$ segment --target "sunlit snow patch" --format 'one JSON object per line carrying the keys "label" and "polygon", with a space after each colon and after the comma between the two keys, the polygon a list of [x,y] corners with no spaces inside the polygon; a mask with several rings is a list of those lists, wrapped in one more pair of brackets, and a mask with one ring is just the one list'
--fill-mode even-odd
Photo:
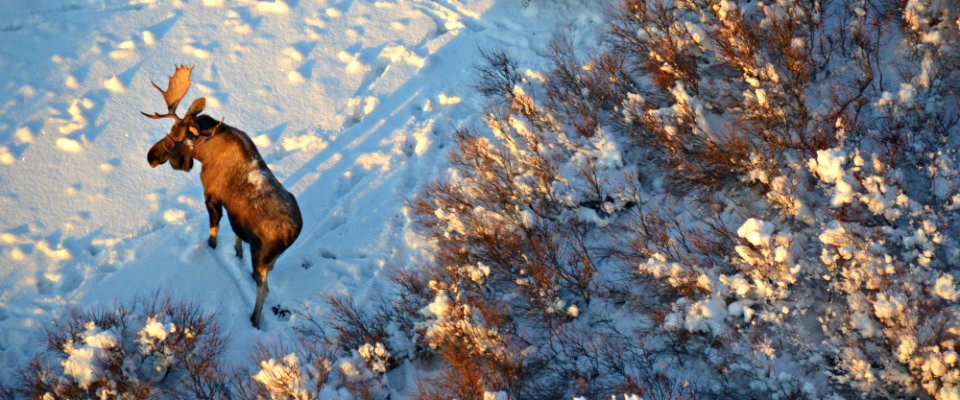
{"label": "sunlit snow patch", "polygon": [[8,148],[4,146],[0,146],[0,165],[12,165],[15,161],[15,157],[10,153]]}
{"label": "sunlit snow patch", "polygon": [[76,154],[81,153],[83,150],[82,145],[77,141],[72,139],[66,138],[58,138],[56,142],[57,148],[63,152],[67,153]]}
{"label": "sunlit snow patch", "polygon": [[112,77],[104,82],[104,87],[111,92],[116,93],[124,93],[124,87],[123,85],[116,76],[112,76]]}
{"label": "sunlit snow patch", "polygon": [[63,350],[69,356],[62,363],[64,374],[74,378],[81,388],[86,389],[93,381],[101,376],[103,372],[100,367],[98,360],[106,355],[107,351],[117,346],[118,339],[116,333],[99,330],[92,321],[86,324],[86,329],[81,338],[81,344],[70,341],[65,344]]}
{"label": "sunlit snow patch", "polygon": [[304,151],[321,151],[327,147],[328,143],[318,136],[311,134],[306,134],[300,136],[284,138],[281,143],[282,147],[285,151],[290,152],[299,150]]}
{"label": "sunlit snow patch", "polygon": [[172,209],[164,211],[163,218],[168,223],[181,225],[185,223],[185,215],[186,215],[185,211],[178,209]]}
{"label": "sunlit snow patch", "polygon": [[264,14],[285,14],[289,12],[290,8],[284,1],[280,0],[275,0],[273,1],[261,1],[257,3],[257,9],[259,13]]}

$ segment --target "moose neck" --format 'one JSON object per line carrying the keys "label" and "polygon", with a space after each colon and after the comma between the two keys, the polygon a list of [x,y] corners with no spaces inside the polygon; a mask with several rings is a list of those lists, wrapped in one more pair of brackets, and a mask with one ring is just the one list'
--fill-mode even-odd
{"label": "moose neck", "polygon": [[195,143],[192,153],[193,157],[205,165],[223,162],[233,163],[239,160],[261,160],[259,153],[247,135],[241,131],[205,115],[198,115],[196,122],[197,129],[201,134],[202,138],[195,139]]}

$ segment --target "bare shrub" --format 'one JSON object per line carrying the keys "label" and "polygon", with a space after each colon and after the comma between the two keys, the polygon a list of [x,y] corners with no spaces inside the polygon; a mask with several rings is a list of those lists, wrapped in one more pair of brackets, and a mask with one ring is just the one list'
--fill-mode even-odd
{"label": "bare shrub", "polygon": [[506,58],[487,56],[486,81],[493,101],[485,111],[486,131],[462,129],[454,133],[453,167],[442,180],[427,186],[408,204],[423,236],[436,243],[434,261],[420,277],[407,276],[398,283],[418,304],[406,311],[423,317],[414,330],[446,367],[432,380],[420,381],[421,398],[613,396],[632,392],[655,398],[741,398],[920,397],[947,398],[957,395],[959,266],[956,240],[960,227],[950,215],[960,207],[956,77],[959,43],[957,7],[947,2],[874,0],[852,1],[801,0],[772,2],[623,0],[610,15],[609,39],[593,54],[560,36],[548,49],[553,64],[542,85],[505,78],[518,68]]}
{"label": "bare shrub", "polygon": [[[414,298],[407,301],[401,299],[388,303],[384,299],[393,297],[385,296],[365,302],[372,307],[360,307],[350,296],[331,296],[326,299],[330,309],[323,312],[298,311],[294,330],[296,336],[294,345],[258,345],[251,363],[258,368],[237,368],[234,372],[237,381],[242,381],[237,393],[240,398],[285,398],[308,399],[326,398],[343,390],[358,399],[381,399],[390,397],[386,374],[398,365],[398,359],[417,350],[403,348],[401,354],[394,354],[393,343],[408,343],[410,339],[393,337],[387,330],[414,331],[410,316],[400,312],[413,312],[408,306],[418,304]],[[393,280],[415,284],[411,274],[398,271]]]}
{"label": "bare shrub", "polygon": [[[651,79],[640,79],[624,107],[628,114],[628,128],[641,143],[654,143],[669,159],[675,181],[688,189],[717,189],[745,183],[759,186],[762,193],[770,190],[771,180],[781,175],[791,156],[809,157],[837,142],[837,119],[856,120],[871,86],[875,84],[876,60],[885,15],[857,16],[855,9],[817,0],[751,6],[732,3],[625,0],[613,17],[611,33],[614,51],[630,60],[626,68]],[[832,72],[829,80],[816,80],[838,58],[846,59],[853,68]],[[838,27],[848,24],[852,29]]]}
{"label": "bare shrub", "polygon": [[[464,129],[456,132],[451,160],[455,171],[451,179],[430,184],[408,205],[423,234],[437,245],[433,263],[421,279],[402,279],[404,289],[427,303],[418,312],[426,318],[417,329],[425,343],[447,366],[436,379],[421,381],[420,396],[426,398],[482,398],[496,392],[519,398],[563,395],[570,389],[559,375],[548,372],[559,353],[532,345],[545,342],[559,333],[598,292],[598,263],[602,250],[590,244],[601,235],[596,222],[629,208],[631,199],[610,187],[628,177],[616,169],[621,166],[617,147],[593,121],[608,117],[623,90],[610,88],[605,73],[617,69],[616,63],[600,63],[596,73],[568,58],[558,59],[577,87],[573,89],[555,85],[552,99],[570,115],[588,116],[572,121],[537,106],[526,90],[532,87],[512,86],[509,96],[496,95],[485,121],[491,132],[490,136]],[[575,93],[578,98],[562,104],[554,97]],[[494,64],[510,64],[502,59],[486,60]],[[598,106],[592,101],[602,98],[607,102]],[[589,106],[590,110],[581,112],[576,109]]]}
{"label": "bare shrub", "polygon": [[330,326],[337,332],[337,342],[342,346],[349,349],[359,349],[363,344],[387,343],[386,326],[390,319],[384,312],[371,315],[359,309],[351,298],[346,296],[330,296],[327,301],[332,306]]}
{"label": "bare shrub", "polygon": [[523,82],[523,78],[517,68],[516,62],[509,57],[505,52],[498,50],[488,52],[481,50],[480,53],[485,62],[474,65],[479,74],[478,81],[473,87],[480,93],[491,98],[497,98],[501,100],[508,100],[512,94],[514,87]]}
{"label": "bare shrub", "polygon": [[609,114],[616,113],[633,87],[632,81],[624,67],[625,60],[619,53],[603,52],[585,62],[575,52],[572,41],[567,36],[561,36],[550,43],[548,50],[554,66],[544,86],[546,96],[544,105],[558,114],[558,121],[571,127],[574,132],[585,137],[592,137],[597,133],[601,123],[611,119]]}
{"label": "bare shrub", "polygon": [[230,381],[225,380],[220,360],[226,344],[216,321],[194,304],[178,302],[166,295],[153,300],[139,299],[130,308],[120,305],[83,311],[74,309],[45,328],[47,336],[47,349],[18,371],[21,383],[20,395],[38,398],[48,394],[61,398],[142,398],[162,396],[202,398],[229,398]]}
{"label": "bare shrub", "polygon": [[[642,143],[652,143],[670,163],[673,182],[685,189],[649,194],[646,202],[671,205],[640,208],[624,226],[636,235],[620,253],[630,270],[640,266],[637,284],[655,291],[630,301],[666,329],[648,331],[649,339],[663,333],[704,354],[685,353],[707,361],[708,368],[740,382],[770,381],[747,370],[722,367],[726,365],[753,365],[756,372],[772,368],[763,360],[740,359],[732,352],[707,357],[712,340],[756,354],[778,354],[777,358],[836,360],[823,366],[804,365],[804,372],[831,376],[829,385],[763,384],[770,393],[811,395],[818,390],[889,397],[920,393],[948,398],[956,391],[951,374],[937,367],[953,359],[957,320],[941,301],[952,297],[957,266],[940,246],[943,230],[957,232],[940,214],[954,205],[955,169],[942,160],[955,160],[956,123],[950,91],[941,83],[956,55],[956,32],[945,32],[943,21],[956,22],[955,9],[937,2],[831,2],[809,1],[767,3],[626,1],[614,18],[614,46],[639,62],[638,91],[628,97],[625,131]],[[891,51],[897,21],[908,27],[912,47],[900,52]],[[696,62],[682,70],[675,54],[694,53]],[[825,336],[823,348],[804,344],[805,338]],[[776,329],[780,338],[775,346],[758,335],[769,335]],[[902,70],[893,78],[883,64],[893,62]],[[821,330],[808,329],[816,314]],[[659,346],[674,357],[685,352]],[[921,296],[939,290],[941,296]]]}

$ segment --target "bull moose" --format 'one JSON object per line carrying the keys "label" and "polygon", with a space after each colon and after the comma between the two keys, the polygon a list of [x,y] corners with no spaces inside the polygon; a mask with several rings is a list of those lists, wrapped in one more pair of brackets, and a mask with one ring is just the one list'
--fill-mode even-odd
{"label": "bull moose", "polygon": [[224,207],[236,237],[234,248],[238,259],[243,257],[242,242],[249,243],[252,257],[252,276],[257,285],[257,297],[251,320],[254,327],[260,328],[262,307],[268,291],[267,276],[279,256],[297,239],[302,227],[301,213],[295,197],[281,185],[263,160],[252,140],[246,133],[204,114],[205,98],[201,97],[193,102],[182,118],[177,116],[176,109],[191,85],[190,77],[193,67],[177,66],[165,91],[151,81],[155,88],[161,92],[167,107],[166,114],[140,112],[150,119],[170,118],[175,121],[170,131],[150,148],[147,158],[151,168],[169,161],[174,170],[191,171],[194,159],[202,163],[201,178],[210,223],[208,245],[212,248],[216,247],[220,220]]}

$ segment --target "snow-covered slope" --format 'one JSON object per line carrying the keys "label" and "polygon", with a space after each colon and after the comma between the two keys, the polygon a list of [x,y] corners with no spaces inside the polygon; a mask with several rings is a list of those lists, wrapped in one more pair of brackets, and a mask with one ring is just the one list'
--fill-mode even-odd
{"label": "snow-covered slope", "polygon": [[[243,359],[255,341],[280,340],[289,334],[291,322],[265,312],[265,330],[256,332],[247,320],[255,296],[248,261],[234,258],[229,244],[213,250],[206,247],[207,221],[197,169],[187,175],[164,166],[150,169],[145,151],[169,129],[169,121],[146,120],[138,111],[159,112],[164,103],[149,81],[163,85],[176,64],[195,65],[192,87],[184,101],[207,97],[207,113],[251,134],[274,173],[299,198],[305,229],[271,274],[268,307],[307,308],[323,313],[325,296],[344,293],[360,304],[391,291],[385,276],[387,267],[408,265],[425,255],[424,243],[410,230],[403,203],[417,188],[444,170],[447,136],[457,126],[474,123],[483,101],[472,89],[479,50],[504,49],[529,69],[544,65],[543,49],[554,32],[565,25],[585,41],[601,19],[580,9],[576,2],[523,2],[519,0],[374,1],[370,0],[230,1],[11,0],[0,2],[0,355],[0,384],[14,387],[14,371],[41,344],[40,327],[69,306],[90,307],[165,292],[216,311],[231,339],[234,358]],[[232,244],[230,230],[224,225],[220,243]]]}

